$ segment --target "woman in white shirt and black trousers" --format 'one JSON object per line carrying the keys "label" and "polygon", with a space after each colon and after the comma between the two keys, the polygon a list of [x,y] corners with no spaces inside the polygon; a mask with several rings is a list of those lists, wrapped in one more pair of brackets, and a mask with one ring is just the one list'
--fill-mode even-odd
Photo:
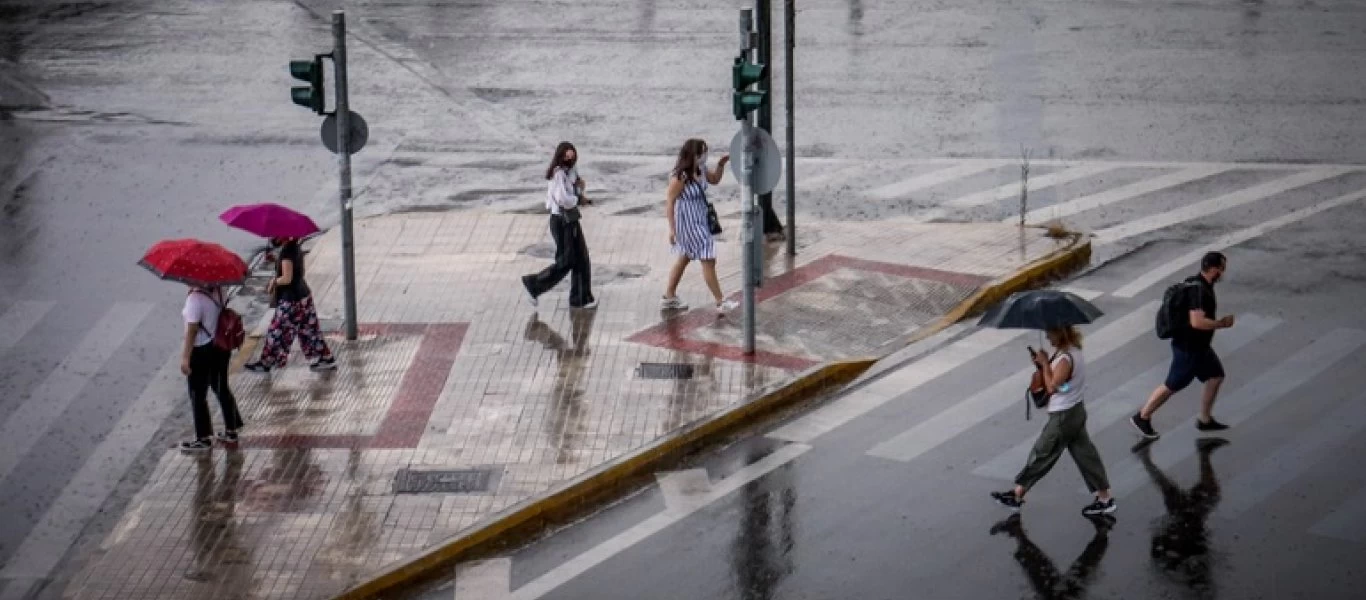
{"label": "woman in white shirt and black trousers", "polygon": [[532,306],[537,306],[539,296],[553,288],[567,275],[571,275],[569,303],[572,308],[596,308],[597,303],[591,292],[591,266],[588,250],[579,221],[579,204],[591,204],[582,196],[585,184],[576,172],[577,151],[570,142],[561,142],[556,149],[553,160],[546,172],[546,179],[549,180],[546,205],[550,213],[549,229],[556,245],[555,262],[538,273],[523,276],[522,281]]}
{"label": "woman in white shirt and black trousers", "polygon": [[226,298],[221,288],[191,287],[182,311],[185,327],[180,370],[187,378],[196,438],[180,444],[181,450],[187,452],[206,452],[211,448],[213,432],[207,400],[208,391],[213,390],[218,399],[225,428],[216,435],[220,442],[232,444],[238,441],[238,430],[244,425],[229,384],[228,370],[232,351],[222,349],[213,343],[219,315],[226,303]]}

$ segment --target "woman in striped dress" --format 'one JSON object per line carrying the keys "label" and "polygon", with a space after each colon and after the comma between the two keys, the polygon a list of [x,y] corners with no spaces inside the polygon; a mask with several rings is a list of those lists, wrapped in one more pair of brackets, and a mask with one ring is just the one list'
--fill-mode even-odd
{"label": "woman in striped dress", "polygon": [[661,307],[665,309],[683,310],[688,306],[677,297],[677,288],[684,272],[691,261],[701,260],[704,280],[712,294],[719,314],[732,310],[738,305],[734,300],[726,300],[721,291],[715,268],[715,242],[707,219],[708,205],[706,197],[707,188],[720,182],[729,159],[727,155],[722,156],[713,170],[707,168],[707,143],[699,139],[689,139],[683,144],[672,172],[666,194],[666,211],[669,222],[669,242],[678,257],[671,270],[664,295],[661,300]]}

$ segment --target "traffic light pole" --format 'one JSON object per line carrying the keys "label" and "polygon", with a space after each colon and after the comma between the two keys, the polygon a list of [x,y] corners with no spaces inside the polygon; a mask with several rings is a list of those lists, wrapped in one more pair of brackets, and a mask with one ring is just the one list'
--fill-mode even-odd
{"label": "traffic light pole", "polygon": [[[754,158],[751,148],[752,124],[752,113],[746,113],[741,120],[742,134],[741,178],[742,192],[742,247],[743,265],[742,269],[743,289],[743,353],[752,356],[756,350],[756,270],[759,230],[756,220],[756,205],[753,186]],[[741,47],[741,60],[752,64],[753,36],[753,10],[745,8],[740,10],[739,24]]]}
{"label": "traffic light pole", "polygon": [[795,0],[785,0],[785,64],[786,146],[786,219],[787,223],[786,238],[786,248],[788,256],[796,256],[795,193],[795,162],[794,75],[795,21]]}
{"label": "traffic light pole", "polygon": [[334,40],[333,59],[335,70],[337,140],[339,149],[337,153],[340,175],[339,187],[340,195],[344,297],[345,336],[347,340],[356,340],[358,336],[354,259],[352,190],[350,148],[350,114],[348,102],[346,44],[344,10],[335,10],[332,15],[332,29]]}

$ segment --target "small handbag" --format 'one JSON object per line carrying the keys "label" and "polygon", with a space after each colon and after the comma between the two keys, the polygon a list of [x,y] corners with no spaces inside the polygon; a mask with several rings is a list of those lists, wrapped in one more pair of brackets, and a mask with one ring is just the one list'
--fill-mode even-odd
{"label": "small handbag", "polygon": [[580,221],[581,217],[581,211],[576,207],[572,208],[562,208],[560,214],[566,223],[576,223]]}
{"label": "small handbag", "polygon": [[708,201],[706,202],[707,210],[707,219],[709,228],[712,235],[717,235],[721,234],[723,230],[719,220],[719,217],[713,205]]}

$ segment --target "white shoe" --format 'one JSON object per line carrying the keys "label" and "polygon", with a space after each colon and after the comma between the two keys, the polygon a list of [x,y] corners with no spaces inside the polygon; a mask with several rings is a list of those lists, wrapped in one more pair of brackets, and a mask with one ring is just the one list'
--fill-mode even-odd
{"label": "white shoe", "polygon": [[584,305],[575,308],[588,310],[591,309],[596,309],[598,306],[598,300],[594,300]]}
{"label": "white shoe", "polygon": [[685,310],[689,307],[677,297],[662,297],[660,301],[660,308],[666,310]]}
{"label": "white shoe", "polygon": [[723,315],[734,310],[740,306],[739,301],[728,299],[721,302],[716,305],[717,313]]}

